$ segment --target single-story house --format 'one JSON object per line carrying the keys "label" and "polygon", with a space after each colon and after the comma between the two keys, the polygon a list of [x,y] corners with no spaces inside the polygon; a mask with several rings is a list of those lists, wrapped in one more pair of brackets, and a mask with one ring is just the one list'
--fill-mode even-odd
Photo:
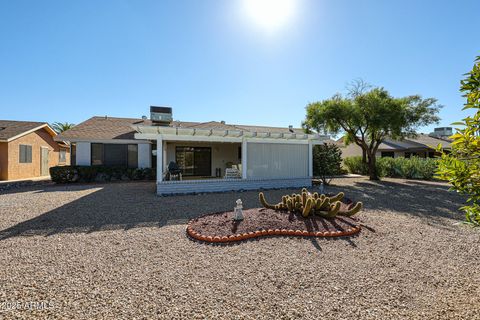
{"label": "single-story house", "polygon": [[49,177],[49,168],[53,166],[66,165],[70,163],[70,147],[62,141],[54,141],[57,134],[47,123],[38,122],[18,121],[0,120],[0,180],[11,180],[26,179],[38,177]]}
{"label": "single-story house", "polygon": [[[412,156],[417,156],[423,158],[432,158],[438,155],[435,150],[439,143],[441,144],[443,149],[447,151],[451,149],[451,141],[448,136],[452,135],[451,128],[435,128],[434,132],[430,134],[419,134],[413,138],[408,138],[401,140],[385,139],[380,145],[376,154],[377,157],[402,157],[409,158]],[[362,156],[362,150],[358,145],[354,144],[345,145],[342,137],[335,143],[341,147],[343,158],[355,156]],[[445,129],[451,129],[449,131]]]}
{"label": "single-story house", "polygon": [[[81,166],[123,166],[143,168],[157,168],[157,194],[164,194],[218,191],[310,186],[313,169],[312,146],[321,143],[329,137],[316,134],[305,134],[302,129],[290,127],[269,127],[229,124],[222,121],[200,122],[173,121],[171,108],[163,107],[151,107],[151,117],[138,119],[107,117],[92,117],[60,135],[55,139],[70,142],[72,146],[72,163]],[[173,181],[166,179],[166,170],[171,162],[176,163],[181,171],[181,179]],[[238,176],[228,174],[228,169],[233,167],[237,169]]]}

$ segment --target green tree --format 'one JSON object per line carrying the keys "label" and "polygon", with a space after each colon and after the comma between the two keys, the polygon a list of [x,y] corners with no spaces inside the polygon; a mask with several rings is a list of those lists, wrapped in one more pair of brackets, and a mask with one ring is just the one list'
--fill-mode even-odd
{"label": "green tree", "polygon": [[303,125],[306,130],[322,131],[333,134],[343,133],[345,137],[345,143],[356,143],[362,150],[369,169],[369,176],[371,180],[379,180],[376,168],[376,153],[381,143],[385,138],[400,139],[415,136],[417,127],[439,122],[438,114],[440,107],[436,99],[432,98],[423,99],[418,95],[409,96],[400,98],[394,98],[384,88],[376,88],[364,90],[356,88],[346,97],[338,94],[329,99],[307,105],[306,112],[306,118]]}
{"label": "green tree", "polygon": [[75,125],[72,123],[64,122],[66,123],[56,122],[51,125],[54,130],[58,133],[61,133],[74,127]]}
{"label": "green tree", "polygon": [[[461,126],[452,137],[452,149],[450,154],[443,153],[439,165],[437,172],[439,178],[449,181],[452,185],[451,189],[468,196],[467,205],[461,208],[465,212],[467,222],[480,227],[480,56],[476,58],[472,71],[466,74],[466,78],[461,81],[461,90],[466,98],[466,103],[463,109],[476,109],[475,114],[467,117],[460,122],[452,123]],[[441,151],[441,146],[439,146],[439,151]]]}
{"label": "green tree", "polygon": [[323,144],[314,146],[313,151],[313,175],[320,178],[324,185],[328,185],[331,181],[332,177],[341,173],[342,152],[338,146],[334,144]]}

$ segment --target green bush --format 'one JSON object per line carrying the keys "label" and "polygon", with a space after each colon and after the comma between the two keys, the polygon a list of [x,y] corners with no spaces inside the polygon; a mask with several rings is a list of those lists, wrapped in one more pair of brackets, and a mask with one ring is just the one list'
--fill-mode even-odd
{"label": "green bush", "polygon": [[329,184],[332,176],[337,175],[342,173],[341,167],[342,157],[341,159],[342,152],[338,146],[334,144],[323,144],[314,146],[313,151],[313,175],[320,178],[324,184]]}
{"label": "green bush", "polygon": [[348,157],[343,160],[343,164],[347,169],[349,173],[365,175],[368,174],[368,166],[362,162],[362,157],[360,156],[356,156],[352,157]]}
{"label": "green bush", "polygon": [[[451,153],[442,152],[442,156],[437,173],[437,178],[448,181],[451,185],[451,189],[459,193],[467,196],[467,204],[461,208],[465,213],[467,223],[480,227],[480,181],[479,177],[480,167],[480,56],[478,56],[472,69],[461,82],[461,91],[467,100],[463,108],[474,112],[459,122],[453,123],[453,125],[458,126],[454,135],[450,137],[453,141],[451,145]],[[437,151],[442,151],[441,145]]]}
{"label": "green bush", "polygon": [[57,166],[50,168],[50,175],[53,182],[60,183],[87,182],[99,181],[126,180],[156,180],[156,170],[151,168],[136,168],[116,167],[94,166]]}
{"label": "green bush", "polygon": [[[390,177],[412,179],[418,179],[429,180],[433,178],[437,165],[438,160],[430,158],[418,158],[420,157],[405,158],[401,157],[397,158],[383,157],[385,158],[378,158],[376,162],[378,175],[381,177]],[[345,159],[344,160],[344,165],[350,173],[365,175],[368,174],[368,166],[362,163],[362,157],[350,157]]]}

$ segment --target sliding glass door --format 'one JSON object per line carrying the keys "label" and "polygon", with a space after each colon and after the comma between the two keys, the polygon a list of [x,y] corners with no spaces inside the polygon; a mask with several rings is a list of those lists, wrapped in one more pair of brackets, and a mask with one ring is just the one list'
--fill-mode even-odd
{"label": "sliding glass door", "polygon": [[176,162],[181,169],[184,176],[211,176],[211,147],[176,147]]}

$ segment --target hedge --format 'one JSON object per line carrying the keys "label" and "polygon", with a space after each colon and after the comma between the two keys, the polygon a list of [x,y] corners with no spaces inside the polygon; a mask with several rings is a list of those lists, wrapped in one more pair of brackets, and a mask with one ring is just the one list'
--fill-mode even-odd
{"label": "hedge", "polygon": [[53,182],[60,183],[89,182],[102,182],[120,180],[128,181],[131,180],[156,180],[156,170],[153,168],[136,168],[116,167],[94,166],[57,166],[50,168],[50,175]]}
{"label": "hedge", "polygon": [[[383,158],[377,158],[376,164],[379,177],[388,177],[412,179],[420,179],[429,180],[433,178],[437,167],[437,159],[413,157],[409,158],[399,157],[397,158],[385,157]],[[362,157],[349,157],[344,159],[343,163],[350,173],[368,175],[368,166],[362,163]]]}

